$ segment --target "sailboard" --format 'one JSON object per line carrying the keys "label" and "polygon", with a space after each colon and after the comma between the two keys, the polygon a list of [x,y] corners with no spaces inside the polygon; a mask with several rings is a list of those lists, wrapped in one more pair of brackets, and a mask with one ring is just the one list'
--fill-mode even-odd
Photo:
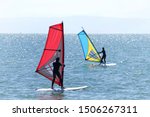
{"label": "sailboard", "polygon": [[79,87],[73,87],[61,89],[59,88],[52,89],[50,88],[45,88],[37,89],[37,91],[42,91],[40,92],[45,91],[52,91],[57,92],[68,91],[72,91],[84,89],[88,87],[89,86],[81,86]]}
{"label": "sailboard", "polygon": [[[56,59],[58,56],[60,59],[60,63],[62,64],[64,64],[64,38],[63,23],[61,23],[59,24],[53,25],[49,27],[48,35],[47,38],[45,46],[43,52],[42,56],[38,65],[36,69],[36,72],[48,79],[52,81],[53,79],[53,63]],[[60,69],[59,70],[61,77],[63,80],[64,70],[64,66],[62,65]],[[59,78],[56,77],[55,81],[54,83],[60,86],[61,86],[61,84]]]}
{"label": "sailboard", "polygon": [[[63,81],[64,75],[64,36],[63,23],[61,23],[59,24],[53,25],[49,27],[48,35],[47,38],[45,46],[43,52],[42,56],[38,65],[36,69],[36,72],[43,76],[49,80],[52,81],[53,79],[53,62],[55,62],[56,58],[60,57],[60,62],[62,65],[59,70],[62,79]],[[83,87],[79,87],[67,88],[63,89],[63,91],[74,90],[78,90],[86,88],[88,86],[81,86]],[[60,89],[55,88],[55,89],[48,88],[46,89],[37,89],[37,91],[58,91],[62,89],[58,88]],[[58,77],[57,76],[54,83],[59,86],[61,86],[62,85]]]}
{"label": "sailboard", "polygon": [[87,34],[83,29],[82,31],[78,33],[78,36],[81,43],[82,48],[84,55],[85,60],[93,62],[100,62],[101,60],[101,59],[100,55],[99,55],[97,50],[91,40]]}
{"label": "sailboard", "polygon": [[114,66],[118,65],[115,63],[109,63],[103,64],[103,63],[98,65],[106,67],[105,66],[107,67]]}

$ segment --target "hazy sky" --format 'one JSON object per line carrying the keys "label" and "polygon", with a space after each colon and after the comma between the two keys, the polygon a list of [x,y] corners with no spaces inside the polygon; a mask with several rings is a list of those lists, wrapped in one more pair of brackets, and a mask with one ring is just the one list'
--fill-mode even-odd
{"label": "hazy sky", "polygon": [[85,15],[94,16],[107,17],[136,18],[150,18],[150,12],[149,14],[150,8],[150,0],[0,0],[0,18],[21,17],[61,17],[77,15]]}
{"label": "hazy sky", "polygon": [[20,32],[25,33],[33,33],[37,32],[39,33],[43,33],[47,32],[49,26],[56,23],[63,21],[65,22],[65,27],[66,33],[78,33],[82,26],[86,28],[91,33],[150,33],[150,0],[0,0],[0,33],[16,33]]}

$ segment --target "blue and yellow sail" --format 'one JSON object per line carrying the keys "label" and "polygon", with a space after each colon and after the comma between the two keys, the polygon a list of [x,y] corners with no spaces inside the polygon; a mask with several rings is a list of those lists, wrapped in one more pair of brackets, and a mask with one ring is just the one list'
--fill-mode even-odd
{"label": "blue and yellow sail", "polygon": [[89,37],[83,29],[79,34],[78,32],[78,36],[80,40],[84,55],[85,60],[91,61],[94,62],[100,62],[101,60],[101,58],[93,44]]}

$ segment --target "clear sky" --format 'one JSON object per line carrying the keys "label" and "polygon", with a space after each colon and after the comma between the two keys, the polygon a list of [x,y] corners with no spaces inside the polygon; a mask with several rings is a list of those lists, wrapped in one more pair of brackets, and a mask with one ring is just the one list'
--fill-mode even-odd
{"label": "clear sky", "polygon": [[110,17],[121,17],[126,18],[130,17],[146,18],[150,18],[150,12],[149,14],[150,8],[150,0],[0,0],[0,18],[7,17],[60,17],[78,15],[87,15],[91,16]]}
{"label": "clear sky", "polygon": [[[150,26],[150,22],[148,21],[150,18],[150,12],[149,14],[150,8],[150,0],[0,0],[0,18],[1,22],[0,23],[1,27],[0,28],[0,32],[8,32],[7,31],[7,25],[14,27],[15,22],[17,26],[13,29],[9,28],[15,31],[13,32],[18,32],[16,27],[19,27],[19,23],[20,21],[15,20],[17,21],[10,22],[9,19],[14,18],[54,18],[78,16],[89,16],[94,17],[113,18],[133,19],[142,21],[141,19],[145,20],[146,19],[148,23],[146,28],[148,28],[145,30],[149,30]],[[114,22],[110,23],[112,22],[110,21],[106,23],[106,19],[103,24],[113,24]],[[21,21],[20,25],[27,23],[27,22],[22,23],[24,22]],[[33,29],[33,32],[41,32],[39,31],[38,31]],[[118,29],[120,28],[119,25],[121,24],[118,24]],[[30,19],[30,24],[32,24],[32,22]],[[1,25],[5,26],[5,31],[4,31],[4,27]],[[84,22],[80,23],[84,25]],[[144,26],[141,24],[143,29]],[[130,24],[134,21],[130,22],[129,20]],[[107,28],[113,28],[111,27],[107,26],[109,27]],[[7,19],[6,21],[3,19]],[[91,22],[95,22],[94,20]],[[107,30],[106,26],[105,29]],[[8,31],[9,33],[9,29],[8,28]],[[28,22],[29,24],[29,19]],[[143,23],[144,25],[144,20]]]}

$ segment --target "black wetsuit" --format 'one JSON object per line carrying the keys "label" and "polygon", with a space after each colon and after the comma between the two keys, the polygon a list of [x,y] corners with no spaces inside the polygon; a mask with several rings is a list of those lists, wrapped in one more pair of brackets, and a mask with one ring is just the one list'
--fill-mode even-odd
{"label": "black wetsuit", "polygon": [[106,62],[106,54],[105,50],[101,50],[103,51],[99,53],[103,53],[101,60],[101,63],[103,63],[103,59],[105,64]]}
{"label": "black wetsuit", "polygon": [[60,79],[60,83],[62,84],[60,84],[62,88],[63,86],[63,81],[60,74],[59,69],[61,65],[62,67],[62,64],[61,63],[56,61],[56,62],[53,63],[53,68],[54,66],[53,70],[53,74],[52,87],[53,89],[53,85],[56,78],[56,76]]}

